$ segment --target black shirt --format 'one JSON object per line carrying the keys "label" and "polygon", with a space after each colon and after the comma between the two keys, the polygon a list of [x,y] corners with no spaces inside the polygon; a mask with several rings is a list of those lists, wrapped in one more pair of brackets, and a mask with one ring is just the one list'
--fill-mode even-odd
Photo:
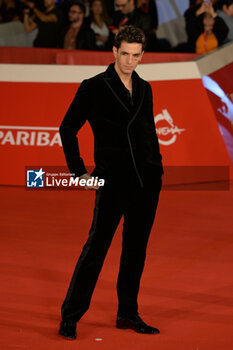
{"label": "black shirt", "polygon": [[62,18],[60,10],[56,7],[50,11],[46,13],[46,15],[55,14],[58,20],[57,22],[42,22],[37,16],[34,21],[37,24],[38,28],[38,34],[35,40],[34,41],[34,47],[57,48],[58,39],[58,35],[61,23]]}

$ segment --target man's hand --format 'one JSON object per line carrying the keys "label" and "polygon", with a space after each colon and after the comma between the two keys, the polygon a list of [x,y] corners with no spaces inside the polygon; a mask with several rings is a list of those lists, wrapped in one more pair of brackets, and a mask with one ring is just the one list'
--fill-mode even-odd
{"label": "man's hand", "polygon": [[[87,180],[86,181],[93,178],[92,177],[89,173],[88,173],[86,173],[79,177],[80,180],[83,179]],[[85,185],[85,190],[98,190],[99,188],[99,186],[98,185],[94,186],[90,185],[91,186]]]}

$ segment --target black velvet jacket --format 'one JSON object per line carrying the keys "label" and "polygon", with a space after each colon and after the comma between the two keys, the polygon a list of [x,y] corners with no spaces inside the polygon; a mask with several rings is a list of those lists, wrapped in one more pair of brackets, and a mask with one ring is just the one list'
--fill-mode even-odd
{"label": "black velvet jacket", "polygon": [[109,182],[116,181],[119,183],[127,181],[136,181],[142,188],[145,183],[153,181],[156,176],[160,178],[163,171],[162,169],[161,156],[154,123],[152,99],[152,91],[149,83],[140,78],[136,72],[133,72],[133,99],[134,103],[132,107],[124,86],[114,68],[114,64],[111,64],[106,71],[94,77],[83,81],[79,88],[64,118],[60,127],[60,133],[67,164],[71,173],[80,176],[87,172],[83,161],[80,155],[77,137],[77,133],[88,119],[94,135],[94,157],[96,165],[92,175],[104,179]]}

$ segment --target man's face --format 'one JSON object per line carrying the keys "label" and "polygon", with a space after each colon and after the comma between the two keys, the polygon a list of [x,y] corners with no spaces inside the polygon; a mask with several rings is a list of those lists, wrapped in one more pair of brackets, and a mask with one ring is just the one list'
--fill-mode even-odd
{"label": "man's face", "polygon": [[69,16],[69,20],[71,23],[76,22],[83,22],[84,16],[84,14],[81,8],[77,5],[72,5],[74,6],[71,6],[68,14]]}
{"label": "man's face", "polygon": [[229,16],[233,17],[233,4],[231,4],[231,5],[227,7],[225,4],[223,7],[223,9],[225,13]]}
{"label": "man's face", "polygon": [[116,4],[119,10],[124,14],[126,14],[132,12],[134,9],[134,0],[116,0]]}
{"label": "man's face", "polygon": [[143,53],[142,48],[142,44],[138,43],[128,43],[125,41],[123,41],[119,49],[115,47],[113,47],[113,52],[115,59],[115,63],[118,69],[124,74],[132,74],[132,73],[136,68],[139,62],[141,61]]}

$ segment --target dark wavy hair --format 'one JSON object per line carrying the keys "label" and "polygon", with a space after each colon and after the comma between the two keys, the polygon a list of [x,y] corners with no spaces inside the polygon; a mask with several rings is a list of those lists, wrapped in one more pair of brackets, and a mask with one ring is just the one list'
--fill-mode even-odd
{"label": "dark wavy hair", "polygon": [[128,43],[138,43],[142,44],[142,50],[144,50],[146,45],[146,38],[144,33],[141,29],[136,27],[132,25],[122,27],[115,37],[114,44],[114,45],[118,50],[120,47],[122,42],[124,41]]}
{"label": "dark wavy hair", "polygon": [[233,0],[222,0],[222,6],[225,5],[228,7],[232,5],[233,4]]}
{"label": "dark wavy hair", "polygon": [[79,6],[79,7],[84,14],[85,14],[86,10],[84,3],[80,0],[73,0],[69,2],[69,8],[70,8],[75,5]]}

